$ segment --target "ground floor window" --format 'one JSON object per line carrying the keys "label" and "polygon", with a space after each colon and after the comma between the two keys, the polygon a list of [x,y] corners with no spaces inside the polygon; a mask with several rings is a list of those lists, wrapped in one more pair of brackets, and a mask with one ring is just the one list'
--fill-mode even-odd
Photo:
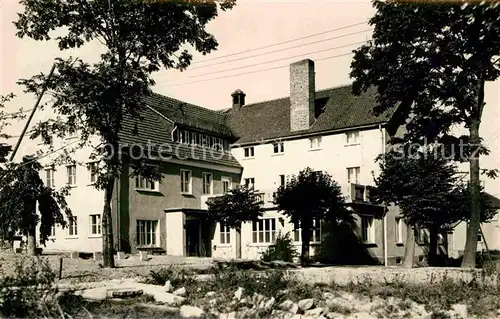
{"label": "ground floor window", "polygon": [[252,227],[253,243],[270,243],[274,242],[276,234],[276,218],[265,218],[267,219],[262,219],[253,222]]}
{"label": "ground floor window", "polygon": [[366,243],[375,243],[375,232],[374,217],[372,216],[361,216],[361,233],[362,241]]}
{"label": "ground floor window", "polygon": [[158,220],[137,220],[137,246],[155,246],[157,243],[157,234]]}
{"label": "ground floor window", "polygon": [[68,232],[69,236],[76,236],[78,235],[77,218],[76,216],[72,216],[69,221],[69,223]]}
{"label": "ground floor window", "polygon": [[[313,220],[312,234],[311,235],[310,242],[312,242],[316,243],[321,242],[321,221]],[[302,241],[301,232],[301,228],[299,228],[295,227],[294,232],[294,241],[296,242],[300,242]]]}
{"label": "ground floor window", "polygon": [[92,235],[100,235],[101,233],[101,215],[99,214],[92,214],[94,215],[90,215],[90,223],[91,227],[90,231]]}
{"label": "ground floor window", "polygon": [[221,223],[219,224],[220,228],[220,244],[230,244],[230,227],[223,223]]}
{"label": "ground floor window", "polygon": [[396,217],[395,221],[395,225],[396,229],[395,230],[395,234],[396,238],[395,239],[397,244],[402,244],[403,242],[403,219],[400,217]]}

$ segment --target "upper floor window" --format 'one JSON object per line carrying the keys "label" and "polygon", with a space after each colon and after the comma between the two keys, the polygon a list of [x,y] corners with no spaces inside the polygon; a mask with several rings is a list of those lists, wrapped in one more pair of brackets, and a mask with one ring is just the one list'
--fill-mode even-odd
{"label": "upper floor window", "polygon": [[280,141],[281,142],[274,142],[273,145],[273,153],[275,154],[284,153],[284,142]]}
{"label": "upper floor window", "polygon": [[212,194],[212,184],[213,182],[211,173],[203,173],[203,194]]}
{"label": "upper floor window", "polygon": [[244,149],[244,157],[254,157],[254,147],[247,147],[245,148]]}
{"label": "upper floor window", "polygon": [[188,144],[190,140],[190,135],[188,131],[180,131],[179,140],[180,143]]}
{"label": "upper floor window", "polygon": [[366,243],[375,243],[375,232],[374,217],[372,216],[361,216],[361,233],[362,241]]}
{"label": "upper floor window", "polygon": [[70,185],[76,185],[76,165],[69,165],[65,168],[67,168],[67,184]]}
{"label": "upper floor window", "polygon": [[223,191],[224,194],[230,192],[228,191],[232,189],[232,181],[230,177],[223,177],[221,178]]}
{"label": "upper floor window", "polygon": [[45,183],[47,187],[51,188],[55,187],[54,180],[54,176],[55,170],[52,168],[50,168],[45,170]]}
{"label": "upper floor window", "polygon": [[181,193],[185,193],[190,194],[192,189],[192,184],[191,171],[187,170],[181,170]]}
{"label": "upper floor window", "polygon": [[255,186],[255,178],[245,178],[244,180],[244,184],[246,188],[254,188]]}
{"label": "upper floor window", "polygon": [[97,180],[97,163],[93,162],[94,163],[89,163],[87,166],[89,173],[89,179],[91,184],[96,182]]}
{"label": "upper floor window", "polygon": [[191,132],[190,135],[190,144],[193,145],[199,145],[198,141],[197,143],[198,138],[197,140],[198,135],[197,133]]}
{"label": "upper floor window", "polygon": [[157,190],[159,189],[159,185],[158,181],[153,181],[155,180],[145,178],[140,175],[138,175],[137,174],[135,182],[137,184],[135,185],[136,189],[141,190]]}
{"label": "upper floor window", "polygon": [[360,136],[359,131],[352,131],[346,133],[346,144],[349,145],[355,144],[359,144],[360,140]]}
{"label": "upper floor window", "polygon": [[319,149],[321,148],[321,144],[322,140],[321,137],[314,137],[309,139],[310,145],[310,149]]}
{"label": "upper floor window", "polygon": [[359,183],[360,167],[349,167],[351,168],[347,168],[347,175],[348,183],[353,183],[357,184]]}

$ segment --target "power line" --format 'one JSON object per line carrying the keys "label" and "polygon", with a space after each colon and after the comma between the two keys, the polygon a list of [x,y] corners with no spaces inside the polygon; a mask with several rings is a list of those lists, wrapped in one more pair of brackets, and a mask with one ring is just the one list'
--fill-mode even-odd
{"label": "power line", "polygon": [[373,30],[371,29],[367,29],[359,31],[350,33],[338,36],[328,38],[320,40],[302,44],[297,45],[289,47],[266,52],[256,54],[245,57],[238,58],[230,60],[226,60],[219,62],[201,66],[192,68],[188,69],[190,70],[194,70],[208,67],[231,62],[247,59],[264,55],[279,52],[296,48],[301,47],[306,45],[315,44],[328,41],[330,40],[337,39],[354,35]]}
{"label": "power line", "polygon": [[[191,84],[209,81],[222,79],[227,78],[244,75],[248,74],[252,74],[260,72],[278,69],[286,67],[289,67],[289,64],[285,64],[287,65],[284,65],[253,71],[236,74],[207,79],[176,84],[164,86],[167,87],[172,87]],[[346,53],[332,56],[318,59],[315,59],[315,61],[319,61],[324,60],[336,58],[353,54],[353,52],[348,52]]]}
{"label": "power line", "polygon": [[263,46],[247,50],[245,50],[225,55],[204,60],[200,61],[196,61],[191,64],[195,64],[202,63],[209,61],[215,60],[231,56],[239,55],[239,54],[251,52],[266,48],[272,47],[292,42],[299,40],[308,38],[328,33],[349,28],[352,27],[364,24],[368,21],[368,19],[361,22],[329,30],[314,34],[297,38],[284,41],[273,44]]}
{"label": "power line", "polygon": [[364,43],[366,43],[366,41],[359,41],[361,42],[352,43],[340,46],[325,49],[312,52],[304,53],[293,56],[290,56],[264,62],[238,67],[220,70],[215,72],[205,73],[204,73],[197,75],[191,76],[188,78],[195,78],[207,75],[215,74],[220,73],[247,68],[281,61],[287,59],[289,59],[299,57],[306,55],[314,54],[322,52],[330,51],[336,49],[343,48]]}

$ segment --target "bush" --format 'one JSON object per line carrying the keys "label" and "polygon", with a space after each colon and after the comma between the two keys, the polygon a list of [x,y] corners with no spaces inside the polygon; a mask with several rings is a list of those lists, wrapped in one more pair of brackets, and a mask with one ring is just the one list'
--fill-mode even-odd
{"label": "bush", "polygon": [[289,262],[293,262],[295,258],[299,256],[297,250],[289,233],[284,234],[284,235],[280,232],[277,237],[274,245],[269,246],[266,251],[262,252],[261,259],[264,261],[268,261],[279,260]]}
{"label": "bush", "polygon": [[41,259],[31,259],[23,261],[18,261],[15,266],[16,270],[14,276],[9,276],[0,278],[0,317],[12,317],[16,318],[39,317],[51,317],[59,311],[56,302],[55,295],[57,291],[54,285],[55,275],[46,260]]}
{"label": "bush", "polygon": [[149,278],[146,281],[146,283],[158,285],[164,285],[169,280],[174,288],[179,288],[183,286],[189,286],[196,282],[194,278],[194,274],[183,268],[177,268],[170,266],[171,267],[161,269],[155,272],[151,269]]}

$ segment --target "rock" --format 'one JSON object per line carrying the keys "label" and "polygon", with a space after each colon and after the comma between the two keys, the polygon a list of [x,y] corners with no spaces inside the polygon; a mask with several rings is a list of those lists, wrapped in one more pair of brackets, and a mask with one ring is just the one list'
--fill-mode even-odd
{"label": "rock", "polygon": [[327,300],[332,299],[336,296],[333,293],[329,292],[322,292],[324,293],[322,295],[323,299]]}
{"label": "rock", "polygon": [[93,301],[101,301],[106,299],[107,297],[107,288],[103,287],[104,288],[96,288],[88,289],[84,290],[81,294],[82,298]]}
{"label": "rock", "polygon": [[163,287],[165,288],[163,289],[167,292],[172,292],[174,288],[173,287],[170,281],[171,280],[167,280]]}
{"label": "rock", "polygon": [[205,296],[208,298],[211,298],[215,296],[217,294],[213,291],[209,291],[211,292],[207,292]]}
{"label": "rock", "polygon": [[205,315],[205,311],[204,310],[197,307],[186,305],[184,305],[180,307],[179,314],[181,318],[200,318],[204,316]]}
{"label": "rock", "polygon": [[265,299],[265,296],[262,295],[257,293],[254,293],[252,297],[252,303],[257,306]]}
{"label": "rock", "polygon": [[96,261],[102,261],[103,259],[103,253],[101,252],[94,252],[93,255],[93,259]]}
{"label": "rock", "polygon": [[143,290],[139,289],[131,288],[128,289],[124,288],[120,288],[122,289],[118,289],[108,290],[108,296],[112,298],[118,298],[122,299],[127,298],[131,298],[143,295]]}
{"label": "rock", "polygon": [[275,299],[276,298],[272,297],[270,299],[266,301],[263,308],[266,309],[271,309],[272,307],[275,303]]}
{"label": "rock", "polygon": [[236,314],[237,314],[234,310],[233,312],[227,313],[223,313],[219,314],[219,319],[234,319],[236,318]]}
{"label": "rock", "polygon": [[323,308],[315,308],[313,309],[305,310],[304,315],[314,317],[320,317],[324,310]]}
{"label": "rock", "polygon": [[251,300],[249,298],[245,297],[243,298],[239,301],[240,306],[241,305],[247,305],[251,303]]}
{"label": "rock", "polygon": [[149,259],[146,251],[139,251],[139,257],[140,261],[148,261]]}
{"label": "rock", "polygon": [[125,260],[126,258],[125,253],[122,251],[118,251],[116,255],[117,260]]}
{"label": "rock", "polygon": [[468,318],[467,315],[468,314],[467,309],[467,305],[461,304],[456,304],[452,306],[453,313],[454,312],[460,318]]}
{"label": "rock", "polygon": [[178,289],[173,292],[174,295],[184,297],[186,295],[186,291],[185,287],[182,287]]}
{"label": "rock", "polygon": [[338,319],[343,318],[345,317],[341,314],[335,312],[331,312],[329,313],[328,313],[324,316],[328,319]]}
{"label": "rock", "polygon": [[308,299],[303,299],[298,302],[298,307],[303,311],[305,311],[313,307],[314,303],[314,299],[310,298]]}
{"label": "rock", "polygon": [[278,307],[282,310],[293,314],[297,313],[297,312],[299,308],[297,304],[290,300],[285,300],[285,301],[281,303]]}
{"label": "rock", "polygon": [[272,318],[283,319],[290,319],[292,318],[294,314],[291,313],[286,311],[280,310],[273,310],[272,314],[271,312],[271,316]]}
{"label": "rock", "polygon": [[234,298],[239,301],[242,298],[244,290],[242,287],[240,287],[235,291],[234,296]]}

